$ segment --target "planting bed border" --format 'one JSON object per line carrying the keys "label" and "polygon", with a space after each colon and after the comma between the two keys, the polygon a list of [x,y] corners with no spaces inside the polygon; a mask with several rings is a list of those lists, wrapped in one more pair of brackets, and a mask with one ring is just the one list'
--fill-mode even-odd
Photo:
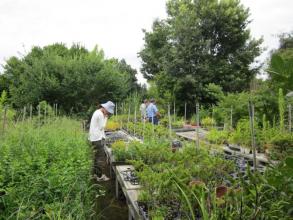
{"label": "planting bed border", "polygon": [[[219,145],[223,150],[226,153],[243,157],[247,159],[253,159],[253,155],[252,154],[244,153],[242,152],[245,152],[245,148],[239,146],[240,151],[233,150],[225,145]],[[277,163],[274,161],[272,161],[267,158],[266,158],[264,154],[257,153],[256,157],[257,163],[258,164],[264,164],[266,165],[270,163]],[[189,141],[196,141],[196,131],[193,130],[194,134],[193,135],[189,135],[183,134],[187,132],[176,132],[176,135]],[[206,144],[210,144],[210,143],[206,141]],[[200,139],[202,139],[201,135],[200,134]],[[187,131],[190,132],[192,131]]]}

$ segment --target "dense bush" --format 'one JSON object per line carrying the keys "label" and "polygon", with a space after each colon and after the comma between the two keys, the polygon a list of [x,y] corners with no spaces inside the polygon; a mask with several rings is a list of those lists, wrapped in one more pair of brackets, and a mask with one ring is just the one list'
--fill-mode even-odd
{"label": "dense bush", "polygon": [[106,59],[102,50],[99,50],[97,47],[90,51],[79,45],[74,45],[69,48],[62,44],[55,44],[43,47],[33,47],[31,51],[22,58],[12,57],[8,59],[5,65],[3,74],[0,74],[0,93],[3,87],[7,89],[9,100],[14,107],[21,108],[26,105],[31,104],[35,107],[40,101],[44,100],[52,105],[58,102],[58,107],[65,111],[65,113],[75,113],[86,112],[90,107],[109,100],[117,101],[126,97],[128,93],[139,89],[135,79],[136,70],[132,69],[124,60]]}
{"label": "dense bush", "polygon": [[87,219],[92,213],[91,205],[96,192],[92,191],[92,185],[90,180],[91,160],[88,152],[89,148],[86,143],[84,134],[82,133],[80,123],[76,121],[63,118],[57,118],[40,127],[38,122],[30,122],[19,123],[14,127],[10,127],[0,141],[0,219],[43,219],[47,218],[54,219],[58,218],[63,219],[73,218],[78,219]]}

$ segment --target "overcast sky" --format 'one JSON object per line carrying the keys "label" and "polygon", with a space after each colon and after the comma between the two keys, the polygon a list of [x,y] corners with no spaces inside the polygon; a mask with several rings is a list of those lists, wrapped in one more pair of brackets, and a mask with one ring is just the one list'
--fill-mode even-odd
{"label": "overcast sky", "polygon": [[[91,50],[96,45],[103,49],[107,57],[125,58],[127,62],[139,71],[140,61],[136,54],[144,45],[142,29],[150,30],[152,23],[155,18],[166,18],[165,5],[166,0],[0,0],[0,63],[4,64],[6,59],[14,55],[24,54],[29,51],[32,45],[42,46],[58,42],[62,42],[69,46],[73,43],[79,43]],[[264,36],[264,42],[263,46],[267,47],[267,51],[259,58],[263,60],[267,57],[268,51],[278,46],[278,39],[276,35],[282,32],[288,32],[293,30],[293,0],[240,0],[244,5],[250,9],[252,23],[250,25],[252,36],[258,38]]]}

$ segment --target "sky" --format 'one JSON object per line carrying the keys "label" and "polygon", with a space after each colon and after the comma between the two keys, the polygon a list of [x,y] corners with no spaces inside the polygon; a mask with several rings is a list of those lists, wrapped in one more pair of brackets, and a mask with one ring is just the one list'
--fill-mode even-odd
{"label": "sky", "polygon": [[[166,0],[0,0],[0,64],[5,64],[5,60],[12,56],[22,56],[29,52],[32,46],[43,46],[57,42],[61,42],[71,47],[72,43],[79,43],[90,50],[96,45],[103,49],[107,58],[115,57],[120,59],[124,58],[128,64],[139,71],[141,61],[136,54],[143,48],[144,42],[142,29],[150,30],[154,19],[159,18],[161,19],[166,17],[165,4]],[[278,33],[293,31],[293,0],[240,0],[245,7],[249,7],[252,21],[249,26],[252,36],[255,38],[263,37],[264,41],[262,46],[267,49],[258,59],[263,62],[268,56],[269,51],[278,47]],[[139,73],[138,78],[141,83],[146,82]],[[4,71],[1,67],[0,71]]]}

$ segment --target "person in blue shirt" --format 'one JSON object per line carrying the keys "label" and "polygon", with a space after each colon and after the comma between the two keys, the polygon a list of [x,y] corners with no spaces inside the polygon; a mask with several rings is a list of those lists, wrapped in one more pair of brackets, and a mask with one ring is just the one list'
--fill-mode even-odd
{"label": "person in blue shirt", "polygon": [[158,121],[158,116],[159,118],[160,114],[155,103],[155,101],[156,100],[152,99],[151,98],[150,103],[147,107],[146,111],[149,122],[153,123],[154,125],[158,125],[159,119]]}

